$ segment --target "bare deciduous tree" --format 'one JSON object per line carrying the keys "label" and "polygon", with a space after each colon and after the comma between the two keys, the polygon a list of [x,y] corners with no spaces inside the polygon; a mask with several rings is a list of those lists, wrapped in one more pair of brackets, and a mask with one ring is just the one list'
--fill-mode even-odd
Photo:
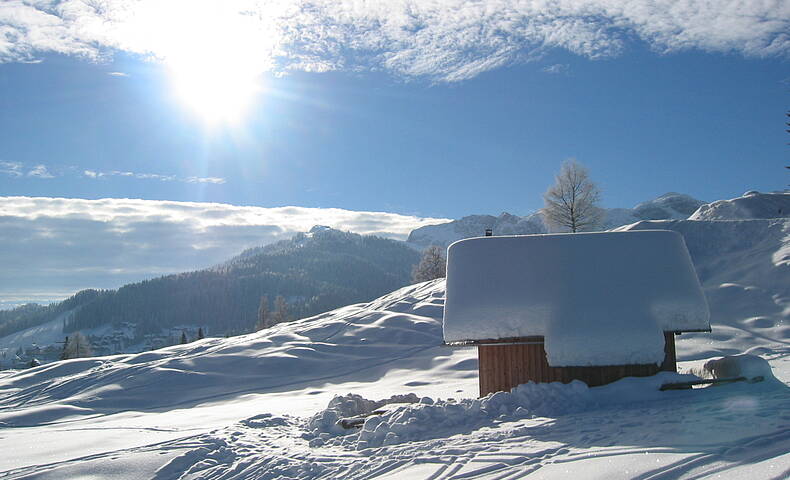
{"label": "bare deciduous tree", "polygon": [[270,322],[271,320],[268,308],[269,308],[269,303],[267,295],[261,295],[260,302],[258,312],[258,318],[257,322],[255,326],[255,330],[257,331],[271,326]]}
{"label": "bare deciduous tree", "polygon": [[62,352],[61,359],[83,358],[92,356],[92,352],[89,341],[80,332],[76,332],[66,338]]}
{"label": "bare deciduous tree", "polygon": [[282,295],[278,295],[275,299],[275,309],[272,315],[273,318],[270,326],[276,324],[290,321],[291,319],[287,303],[285,299]]}
{"label": "bare deciduous tree", "polygon": [[547,221],[552,225],[569,229],[573,232],[593,229],[600,224],[603,216],[603,211],[598,205],[600,198],[600,192],[595,183],[590,180],[587,169],[572,158],[563,163],[560,173],[556,177],[556,182],[544,195],[544,206],[542,212]]}
{"label": "bare deciduous tree", "polygon": [[412,269],[412,280],[416,283],[423,282],[439,278],[446,277],[446,261],[441,248],[433,244],[424,251],[420,262]]}

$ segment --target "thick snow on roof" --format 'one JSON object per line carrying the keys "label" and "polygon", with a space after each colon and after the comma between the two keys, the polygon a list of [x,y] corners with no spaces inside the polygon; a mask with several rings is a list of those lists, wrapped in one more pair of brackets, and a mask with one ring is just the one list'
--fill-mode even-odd
{"label": "thick snow on roof", "polygon": [[451,245],[448,250],[447,289],[444,317],[444,338],[446,342],[498,339],[531,336],[544,336],[549,364],[555,366],[576,366],[660,363],[664,356],[663,331],[709,330],[708,307],[682,237],[674,231],[653,231],[487,237],[462,240]]}

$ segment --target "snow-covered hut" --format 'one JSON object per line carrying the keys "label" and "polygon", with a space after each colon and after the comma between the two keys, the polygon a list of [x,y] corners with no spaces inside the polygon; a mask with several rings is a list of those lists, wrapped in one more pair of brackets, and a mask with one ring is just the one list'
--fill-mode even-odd
{"label": "snow-covered hut", "polygon": [[683,239],[677,232],[663,230],[644,231],[483,237],[460,240],[449,246],[447,260],[447,286],[444,316],[444,341],[451,345],[478,345],[480,394],[509,389],[528,381],[543,382],[581,380],[591,386],[602,385],[627,376],[648,376],[663,370],[676,371],[674,335],[682,332],[710,331],[708,307]]}

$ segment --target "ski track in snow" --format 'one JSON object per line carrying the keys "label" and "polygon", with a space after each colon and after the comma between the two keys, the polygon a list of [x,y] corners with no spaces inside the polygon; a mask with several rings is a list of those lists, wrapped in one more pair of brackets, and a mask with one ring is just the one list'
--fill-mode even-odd
{"label": "ski track in snow", "polygon": [[733,401],[733,392],[713,389],[672,393],[676,398],[633,405],[628,408],[602,408],[554,418],[536,418],[525,420],[503,419],[450,436],[360,451],[335,447],[311,449],[303,438],[303,422],[293,418],[269,417],[267,422],[255,423],[255,419],[193,439],[201,445],[177,457],[157,472],[156,479],[331,478],[365,479],[406,477],[440,479],[473,478],[518,478],[543,469],[564,469],[579,462],[590,464],[626,459],[637,460],[628,478],[648,479],[671,478],[705,478],[727,473],[742,466],[776,459],[776,479],[790,472],[790,412],[781,412],[790,400],[789,387],[778,384],[760,388],[738,387],[739,402],[726,406],[723,412],[711,417],[710,410],[719,404]]}

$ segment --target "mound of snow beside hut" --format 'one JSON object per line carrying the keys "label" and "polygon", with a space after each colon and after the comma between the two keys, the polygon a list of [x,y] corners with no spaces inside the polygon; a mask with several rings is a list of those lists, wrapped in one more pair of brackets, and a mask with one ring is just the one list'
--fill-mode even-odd
{"label": "mound of snow beside hut", "polygon": [[552,366],[575,366],[659,364],[664,360],[664,331],[709,330],[708,307],[681,236],[672,231],[643,231],[472,238],[456,242],[448,249],[447,294],[444,313],[444,338],[446,342],[486,341],[544,336],[548,363]]}

